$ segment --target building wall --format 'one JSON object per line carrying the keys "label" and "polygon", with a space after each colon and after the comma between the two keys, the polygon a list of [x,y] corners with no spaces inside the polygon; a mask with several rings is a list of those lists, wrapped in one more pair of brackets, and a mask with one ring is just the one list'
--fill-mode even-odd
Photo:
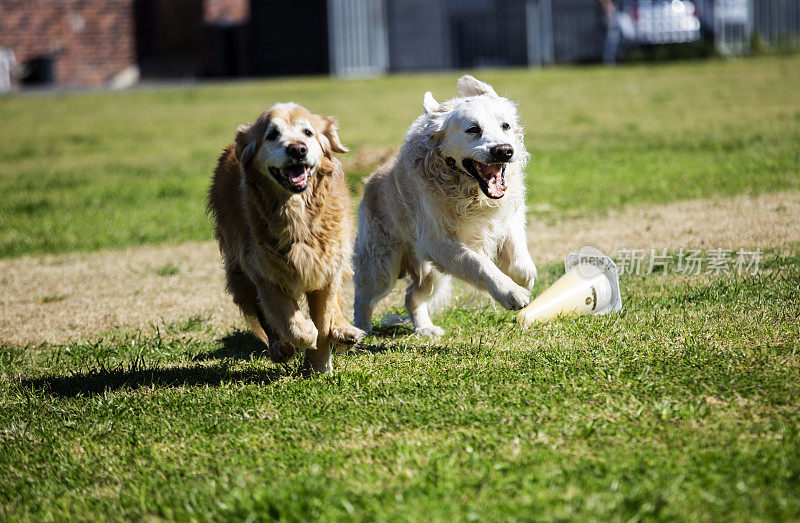
{"label": "building wall", "polygon": [[229,23],[236,24],[245,22],[249,17],[250,10],[249,7],[249,0],[204,0],[204,21],[216,23]]}
{"label": "building wall", "polygon": [[527,64],[526,6],[524,0],[449,0],[451,31],[451,46],[453,50],[454,67],[461,68],[517,66]]}
{"label": "building wall", "polygon": [[389,43],[390,69],[394,71],[435,70],[458,68],[491,67],[527,64],[526,0],[386,0]]}
{"label": "building wall", "polygon": [[560,0],[551,2],[552,8],[551,15],[554,59],[556,63],[571,63],[599,61],[602,57],[602,52],[606,31],[604,25],[602,11],[599,3],[595,0]]}
{"label": "building wall", "polygon": [[390,67],[392,71],[433,70],[448,69],[454,67],[450,46],[450,27],[447,8],[445,0],[387,0],[387,13]]}
{"label": "building wall", "polygon": [[0,5],[0,45],[14,51],[19,64],[25,64],[38,57],[53,57],[53,79],[57,85],[84,85],[95,86],[105,84],[117,74],[136,62],[134,14],[134,0],[1,0]]}

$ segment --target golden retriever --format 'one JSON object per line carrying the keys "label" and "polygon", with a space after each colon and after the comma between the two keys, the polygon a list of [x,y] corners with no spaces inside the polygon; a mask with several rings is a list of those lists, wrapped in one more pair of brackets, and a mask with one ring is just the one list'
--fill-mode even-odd
{"label": "golden retriever", "polygon": [[[288,361],[298,349],[304,351],[306,367],[322,373],[331,370],[332,346],[356,344],[365,333],[349,324],[343,315],[341,305],[342,278],[349,274],[352,248],[352,208],[341,165],[334,154],[348,151],[338,138],[336,122],[332,118],[314,114],[294,103],[277,104],[265,112],[252,124],[238,126],[235,142],[225,148],[219,159],[208,195],[208,211],[215,223],[215,234],[223,258],[227,287],[253,333],[268,345],[270,358],[278,363]],[[307,300],[309,320],[300,309],[303,297]]]}
{"label": "golden retriever", "polygon": [[358,230],[355,242],[355,325],[366,331],[371,330],[371,317],[376,303],[387,294],[399,277],[408,276],[405,305],[416,333],[422,336],[440,336],[444,331],[430,320],[430,310],[447,300],[451,274],[487,292],[506,309],[520,309],[528,304],[537,272],[527,248],[524,167],[528,158],[515,106],[508,100],[498,95],[491,86],[467,75],[458,80],[458,89],[462,96],[439,104],[429,91],[423,98],[424,114],[414,121],[397,156],[379,169],[368,179],[358,213]]}

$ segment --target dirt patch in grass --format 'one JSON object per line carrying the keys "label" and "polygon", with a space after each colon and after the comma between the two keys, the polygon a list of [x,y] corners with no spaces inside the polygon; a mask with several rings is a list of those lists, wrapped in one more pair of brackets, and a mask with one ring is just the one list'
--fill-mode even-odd
{"label": "dirt patch in grass", "polygon": [[398,147],[392,146],[379,146],[367,145],[358,148],[343,161],[344,172],[347,173],[354,170],[359,171],[373,171],[379,166],[383,164],[397,154]]}
{"label": "dirt patch in grass", "polygon": [[582,246],[594,246],[615,259],[621,249],[656,249],[657,253],[666,248],[672,251],[680,249],[748,249],[777,247],[800,240],[800,222],[797,218],[800,207],[800,192],[783,192],[749,196],[741,196],[725,199],[691,200],[659,205],[629,207],[620,211],[613,211],[601,218],[589,218],[565,220],[550,225],[534,221],[529,225],[529,247],[536,263],[560,261],[570,252],[578,251]]}
{"label": "dirt patch in grass", "polygon": [[[164,246],[149,246],[119,250],[53,256],[31,257],[0,261],[0,338],[5,342],[20,344],[48,342],[60,343],[72,339],[90,338],[116,327],[149,328],[167,322],[182,320],[198,314],[209,315],[212,323],[222,326],[234,324],[239,320],[235,309],[224,296],[224,283],[217,247],[210,242]],[[44,301],[42,296],[60,296],[60,300]]]}
{"label": "dirt patch in grass", "polygon": [[[62,343],[72,339],[91,339],[116,327],[148,329],[193,317],[207,317],[210,324],[222,330],[243,326],[237,310],[225,292],[218,250],[213,242],[160,246],[147,246],[121,250],[0,260],[0,342],[17,344]],[[756,196],[742,196],[728,199],[683,201],[665,205],[632,207],[598,218],[572,219],[550,224],[532,222],[529,228],[529,243],[534,260],[541,265],[562,260],[567,253],[590,244],[615,257],[620,249],[739,248],[777,247],[800,240],[800,193],[773,193]],[[399,285],[381,308],[402,304]],[[352,288],[347,286],[345,303],[352,303]]]}

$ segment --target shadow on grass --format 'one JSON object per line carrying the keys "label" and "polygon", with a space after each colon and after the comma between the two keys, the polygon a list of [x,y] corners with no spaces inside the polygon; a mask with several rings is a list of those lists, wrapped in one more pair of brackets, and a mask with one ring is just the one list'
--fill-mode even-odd
{"label": "shadow on grass", "polygon": [[161,388],[208,386],[215,387],[230,382],[267,385],[285,376],[293,375],[292,371],[284,367],[278,367],[265,370],[231,370],[226,362],[209,365],[188,366],[165,368],[125,368],[95,370],[84,373],[78,373],[68,376],[50,376],[22,381],[20,385],[24,388],[33,388],[56,396],[71,397],[102,394],[107,391],[126,389],[133,390],[155,386]]}
{"label": "shadow on grass", "polygon": [[420,354],[448,353],[453,351],[453,346],[447,343],[440,344],[438,338],[427,338],[414,335],[414,329],[410,323],[396,324],[376,323],[365,340],[361,342],[352,349],[348,350],[346,354],[355,354],[364,353],[377,354],[391,352],[413,351]]}
{"label": "shadow on grass", "polygon": [[[249,360],[255,358],[266,358],[266,346],[257,338],[248,331],[237,331],[220,339],[221,346],[216,350],[195,356],[192,361],[199,362],[194,366],[184,366],[164,368],[147,368],[135,361],[126,369],[124,365],[113,369],[102,369],[65,376],[51,376],[21,381],[23,387],[41,390],[54,395],[65,397],[100,394],[110,390],[128,389],[132,390],[154,386],[163,388],[168,387],[217,386],[227,383],[234,382],[267,385],[284,376],[292,375],[293,371],[286,367],[277,367],[266,370],[232,370],[228,360]],[[221,360],[212,363],[209,360]]]}
{"label": "shadow on grass", "polygon": [[403,324],[389,325],[379,322],[372,324],[372,328],[366,339],[374,343],[361,342],[346,352],[351,354],[366,353],[376,354],[396,350],[403,350],[408,348],[409,344],[405,340],[397,339],[406,337],[413,334],[413,327],[409,324]]}
{"label": "shadow on grass", "polygon": [[[215,350],[194,356],[193,361],[203,361],[217,359],[249,360],[253,358],[268,358],[266,345],[249,331],[239,330],[219,339],[220,347]],[[373,338],[380,338],[382,342],[368,344],[361,342],[353,348],[345,349],[337,349],[336,353],[359,352],[378,353],[393,349],[408,347],[407,340],[400,340],[414,333],[411,324],[391,325],[374,324],[369,336]]]}
{"label": "shadow on grass", "polygon": [[414,333],[413,327],[411,324],[387,325],[376,323],[373,326],[369,335],[374,337],[387,338],[393,338],[410,335]]}
{"label": "shadow on grass", "polygon": [[398,352],[411,351],[420,356],[436,354],[449,354],[453,353],[455,347],[447,344],[439,345],[415,345],[408,341],[401,342],[385,342],[365,343],[361,344],[341,355],[347,357],[357,357],[358,355],[367,353],[371,354],[394,353]]}
{"label": "shadow on grass", "polygon": [[240,360],[248,360],[254,358],[262,357],[267,358],[267,346],[259,339],[249,331],[236,331],[220,339],[221,346],[216,350],[198,355],[193,358],[194,361],[202,361],[214,359],[230,358]]}
{"label": "shadow on grass", "polygon": [[372,343],[368,344],[363,342],[350,349],[341,353],[345,356],[357,356],[364,353],[377,354],[391,351],[397,349],[396,344],[386,343]]}

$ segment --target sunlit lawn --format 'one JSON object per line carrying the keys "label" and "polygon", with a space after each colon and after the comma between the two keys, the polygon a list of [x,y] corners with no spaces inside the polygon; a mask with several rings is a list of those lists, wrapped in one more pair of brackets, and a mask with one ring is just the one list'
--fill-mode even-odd
{"label": "sunlit lawn", "polygon": [[[87,93],[44,96],[7,96],[0,99],[0,257],[211,238],[210,228],[204,216],[204,195],[219,151],[232,140],[236,123],[251,121],[274,102],[292,100],[340,119],[342,140],[354,151],[344,157],[351,160],[362,149],[398,147],[410,122],[421,112],[422,93],[431,89],[440,100],[454,95],[458,72],[345,81],[321,78],[254,81],[118,93]],[[527,145],[534,158],[528,168],[530,210],[542,218],[557,218],[567,214],[590,214],[627,204],[797,188],[800,184],[800,56],[616,68],[561,68],[545,70],[478,71],[474,73],[517,102],[527,133]],[[357,196],[360,180],[374,165],[346,172]]]}
{"label": "sunlit lawn", "polygon": [[[112,330],[94,341],[22,347],[0,341],[0,518],[9,520],[128,519],[206,520],[285,519],[451,520],[562,519],[795,520],[800,518],[800,326],[800,242],[765,251],[758,275],[685,276],[673,273],[623,277],[624,313],[560,321],[523,330],[508,313],[482,302],[462,303],[434,318],[448,333],[435,342],[417,338],[406,328],[378,328],[357,350],[335,356],[336,372],[322,377],[302,375],[297,359],[285,367],[271,364],[250,334],[217,329],[200,316],[162,326],[158,333]],[[210,238],[203,195],[217,155],[239,122],[250,120],[272,103],[291,99],[340,119],[342,139],[354,150],[398,146],[427,89],[441,99],[453,95],[457,72],[347,81],[324,79],[276,80],[169,89],[0,98],[0,253],[3,257]],[[490,71],[475,74],[519,102],[533,159],[528,172],[532,213],[545,220],[599,213],[628,204],[797,189],[800,180],[800,56],[636,67]],[[535,294],[554,281],[563,269],[544,266]],[[364,169],[348,173],[357,202]]]}

